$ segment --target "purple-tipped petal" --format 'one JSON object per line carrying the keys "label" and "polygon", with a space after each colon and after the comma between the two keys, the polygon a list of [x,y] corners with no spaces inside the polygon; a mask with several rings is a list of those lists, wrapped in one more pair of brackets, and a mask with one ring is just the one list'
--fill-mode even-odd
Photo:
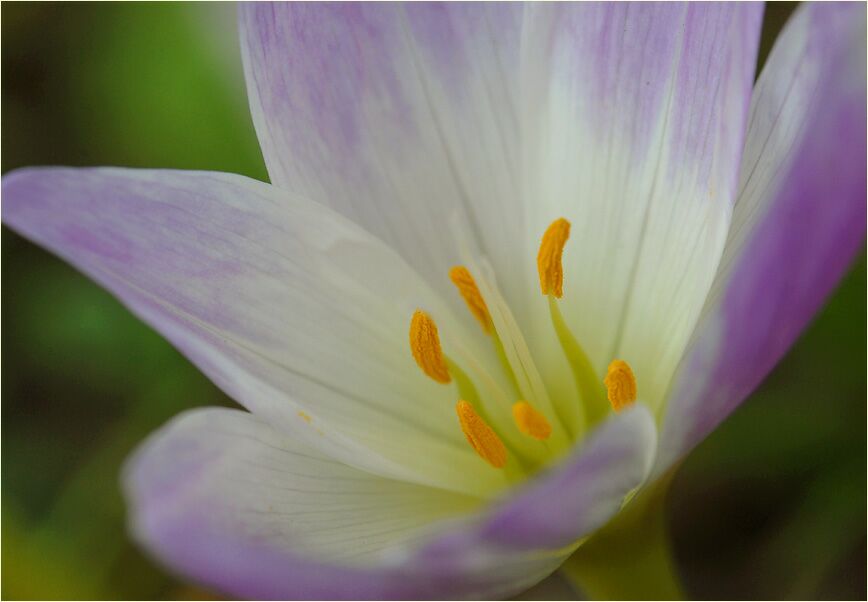
{"label": "purple-tipped petal", "polygon": [[601,525],[618,510],[625,495],[642,482],[654,458],[655,428],[649,412],[640,408],[615,417],[560,466],[517,489],[515,493],[490,506],[472,498],[378,477],[341,465],[276,430],[255,416],[236,411],[217,409],[191,411],[179,417],[155,435],[136,454],[125,469],[125,490],[131,506],[131,526],[137,538],[162,561],[186,576],[239,597],[282,599],[362,599],[497,598],[523,591],[555,570],[581,537]]}
{"label": "purple-tipped petal", "polygon": [[517,179],[519,156],[516,103],[522,4],[404,3],[249,3],[241,5],[240,25],[251,110],[272,183],[333,207],[401,251],[418,271],[446,291],[451,286],[445,276],[460,258],[451,223],[457,221],[499,266],[508,266],[507,257],[519,235],[522,216]]}
{"label": "purple-tipped petal", "polygon": [[[346,466],[273,429],[268,423],[245,412],[215,408],[186,412],[151,437],[128,463],[124,475],[125,492],[130,503],[131,527],[136,537],[169,565],[200,580],[244,597],[299,598],[314,596],[369,597],[389,586],[388,582],[378,583],[364,569],[383,573],[381,553],[386,549],[415,541],[435,521],[468,513],[481,504],[477,499],[379,477]],[[332,583],[343,572],[352,578]],[[273,583],[279,575],[283,588]]]}
{"label": "purple-tipped petal", "polygon": [[429,380],[415,365],[407,344],[408,323],[416,307],[429,308],[447,333],[461,332],[434,294],[394,252],[355,225],[320,204],[304,201],[264,183],[227,174],[151,170],[46,168],[16,171],[3,178],[3,223],[64,258],[117,295],[123,303],[170,340],[227,393],[258,416],[349,463],[379,473],[472,493],[488,492],[506,484],[501,474],[484,469],[459,473],[450,469],[461,462],[477,468],[476,458],[455,423],[453,390]]}
{"label": "purple-tipped petal", "polygon": [[695,445],[725,418],[759,383],[784,354],[836,284],[865,239],[866,212],[866,155],[865,6],[859,3],[815,3],[801,6],[778,40],[756,88],[739,196],[725,253],[707,307],[673,390],[663,432],[659,471]]}
{"label": "purple-tipped petal", "polygon": [[[643,398],[656,410],[696,323],[722,251],[735,194],[762,15],[762,3],[579,3],[534,3],[527,8],[522,82],[527,205],[533,204],[528,223],[531,250],[546,226],[561,215],[572,222],[572,234],[564,255],[564,316],[600,374],[614,357],[626,359],[637,373]],[[538,330],[530,338],[535,358],[559,351],[548,326],[546,301],[538,293],[531,301],[543,316]],[[564,362],[551,355],[540,363],[551,371]],[[536,268],[528,251],[528,282]]]}

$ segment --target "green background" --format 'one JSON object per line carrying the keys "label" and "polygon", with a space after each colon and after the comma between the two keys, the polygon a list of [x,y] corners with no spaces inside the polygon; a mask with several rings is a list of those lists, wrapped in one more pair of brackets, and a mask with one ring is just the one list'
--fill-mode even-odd
{"label": "green background", "polygon": [[[181,410],[197,405],[234,404],[162,339],[128,313],[112,297],[72,269],[4,228],[2,234],[2,598],[203,598],[210,594],[170,577],[129,542],[117,477],[122,460],[145,436]],[[689,457],[675,480],[669,506],[678,563],[690,595],[699,598],[862,598],[866,590],[866,511],[865,265],[864,252],[824,310],[766,382],[734,415]],[[232,4],[2,4],[2,172],[24,165],[113,165],[223,170],[267,179],[246,105]],[[793,5],[769,7],[761,52],[763,58]]]}

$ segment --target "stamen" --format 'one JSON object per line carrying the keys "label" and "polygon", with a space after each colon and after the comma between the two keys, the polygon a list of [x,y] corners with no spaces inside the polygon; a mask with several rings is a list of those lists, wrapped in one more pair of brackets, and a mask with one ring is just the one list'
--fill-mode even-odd
{"label": "stamen", "polygon": [[479,290],[473,277],[467,268],[463,266],[454,266],[449,273],[450,279],[457,288],[471,312],[480,323],[484,331],[489,335],[492,331],[492,320],[485,302]]}
{"label": "stamen", "polygon": [[422,370],[435,381],[446,384],[452,381],[441,348],[437,327],[429,315],[421,310],[416,310],[412,316],[409,333],[409,342],[414,359]]}
{"label": "stamen", "polygon": [[615,412],[619,412],[636,401],[637,395],[637,383],[634,375],[628,363],[622,360],[613,360],[610,364],[604,382],[608,394],[608,398]]}
{"label": "stamen", "polygon": [[495,432],[491,428],[476,412],[471,404],[463,400],[459,400],[456,406],[456,410],[462,431],[470,444],[477,453],[481,457],[493,467],[502,468],[507,464],[507,451],[504,444]]}
{"label": "stamen", "polygon": [[544,295],[553,295],[558,298],[563,297],[563,278],[562,255],[564,247],[570,233],[570,222],[563,218],[558,218],[548,227],[542,238],[537,259],[541,290]]}
{"label": "stamen", "polygon": [[545,416],[534,408],[526,401],[518,401],[512,407],[513,417],[520,431],[524,434],[542,441],[548,439],[552,432],[552,428]]}

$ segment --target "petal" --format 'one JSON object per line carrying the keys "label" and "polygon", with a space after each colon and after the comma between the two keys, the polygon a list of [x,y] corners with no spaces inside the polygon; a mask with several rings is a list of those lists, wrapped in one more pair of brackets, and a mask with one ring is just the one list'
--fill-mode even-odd
{"label": "petal", "polygon": [[[533,245],[549,223],[562,215],[572,222],[572,235],[564,254],[564,315],[601,375],[612,358],[626,359],[636,371],[644,400],[657,409],[701,309],[722,251],[732,206],[755,64],[762,8],[758,3],[542,3],[529,7],[522,82],[528,218]],[[558,346],[552,339],[545,299],[538,294],[530,301],[540,315],[533,339],[541,342],[533,355],[541,357]],[[551,356],[539,362],[553,370],[564,361]],[[530,279],[535,266],[527,262]]]}
{"label": "petal", "polygon": [[179,417],[149,441],[127,465],[124,487],[132,506],[132,525],[135,535],[164,562],[196,580],[244,598],[463,598],[500,597],[521,591],[549,575],[574,548],[578,539],[603,523],[618,510],[625,495],[642,481],[651,465],[656,441],[653,420],[646,410],[638,408],[611,419],[566,462],[499,503],[472,514],[480,501],[454,494],[377,477],[338,464],[277,431],[252,415],[230,410],[196,410]]}
{"label": "petal", "polygon": [[778,40],[758,82],[753,102],[739,197],[723,259],[690,352],[683,360],[665,422],[660,470],[691,448],[725,418],[760,382],[783,355],[841,277],[865,238],[866,142],[865,23],[865,5],[820,3],[801,6]]}
{"label": "petal", "polygon": [[[116,294],[132,310],[168,338],[227,393],[255,413],[344,461],[379,473],[479,494],[505,484],[503,475],[479,462],[461,434],[454,413],[455,390],[428,380],[415,365],[406,342],[410,315],[421,305],[436,315],[447,333],[458,330],[437,298],[402,260],[373,237],[321,205],[297,199],[266,184],[229,174],[111,169],[27,169],[3,178],[3,217],[6,224],[70,262]],[[468,470],[459,474],[449,467],[466,463]]]}
{"label": "petal", "polygon": [[250,3],[241,6],[240,25],[251,110],[272,183],[333,207],[401,251],[414,268],[448,290],[447,270],[460,260],[452,223],[456,220],[504,270],[519,233],[521,215],[516,178],[519,158],[515,105],[522,5],[518,4],[405,3],[299,4]]}
{"label": "petal", "polygon": [[516,551],[560,549],[576,543],[579,539],[600,527],[620,509],[625,495],[644,482],[651,469],[657,443],[657,433],[653,417],[645,405],[638,403],[630,409],[613,416],[589,436],[582,446],[557,468],[543,475],[496,506],[487,517],[451,538],[442,540],[428,550],[432,557],[436,554],[442,562],[459,562],[458,554],[466,553],[476,556],[480,548],[497,546]]}
{"label": "petal", "polygon": [[[124,489],[130,505],[131,528],[136,538],[169,565],[200,580],[246,597],[319,597],[316,588],[332,587],[336,596],[342,587],[357,587],[360,597],[366,590],[366,580],[375,584],[361,569],[381,566],[383,549],[408,543],[419,537],[433,521],[465,513],[480,505],[477,499],[371,475],[338,463],[276,430],[262,420],[246,412],[215,408],[188,411],[152,436],[129,461],[124,472]],[[269,565],[267,550],[282,562],[274,566],[288,590],[273,589],[276,575],[270,575],[263,581],[253,578]],[[358,581],[330,584],[325,578],[341,571],[362,576]],[[302,566],[315,568],[307,580],[299,574]],[[331,564],[344,567],[334,573],[322,573]]]}

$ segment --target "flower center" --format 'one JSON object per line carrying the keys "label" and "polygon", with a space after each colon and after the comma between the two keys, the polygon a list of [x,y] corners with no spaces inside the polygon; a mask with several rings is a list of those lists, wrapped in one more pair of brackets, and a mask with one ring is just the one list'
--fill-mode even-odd
{"label": "flower center", "polygon": [[[564,296],[562,256],[570,233],[570,222],[560,217],[548,227],[543,235],[536,260],[542,294],[547,296],[552,327],[573,374],[579,407],[570,413],[581,417],[578,433],[570,432],[550,401],[523,338],[506,304],[492,283],[483,280],[485,296],[467,266],[456,266],[450,270],[449,277],[485,334],[491,338],[501,366],[514,390],[512,399],[496,384],[497,380],[472,358],[465,358],[465,363],[475,378],[495,393],[481,398],[473,381],[457,363],[443,352],[437,327],[431,316],[420,309],[414,312],[410,324],[409,339],[412,355],[423,372],[437,382],[456,386],[458,395],[456,410],[460,427],[471,447],[493,468],[524,471],[537,466],[559,451],[567,452],[571,442],[587,428],[601,421],[610,409],[617,413],[635,402],[637,395],[636,377],[626,361],[617,358],[610,362],[605,378],[600,378],[583,349],[563,319],[558,300]],[[493,425],[493,417],[503,416],[503,404],[510,405],[512,425],[499,424],[500,435]],[[497,319],[493,318],[489,306],[495,310]]]}

